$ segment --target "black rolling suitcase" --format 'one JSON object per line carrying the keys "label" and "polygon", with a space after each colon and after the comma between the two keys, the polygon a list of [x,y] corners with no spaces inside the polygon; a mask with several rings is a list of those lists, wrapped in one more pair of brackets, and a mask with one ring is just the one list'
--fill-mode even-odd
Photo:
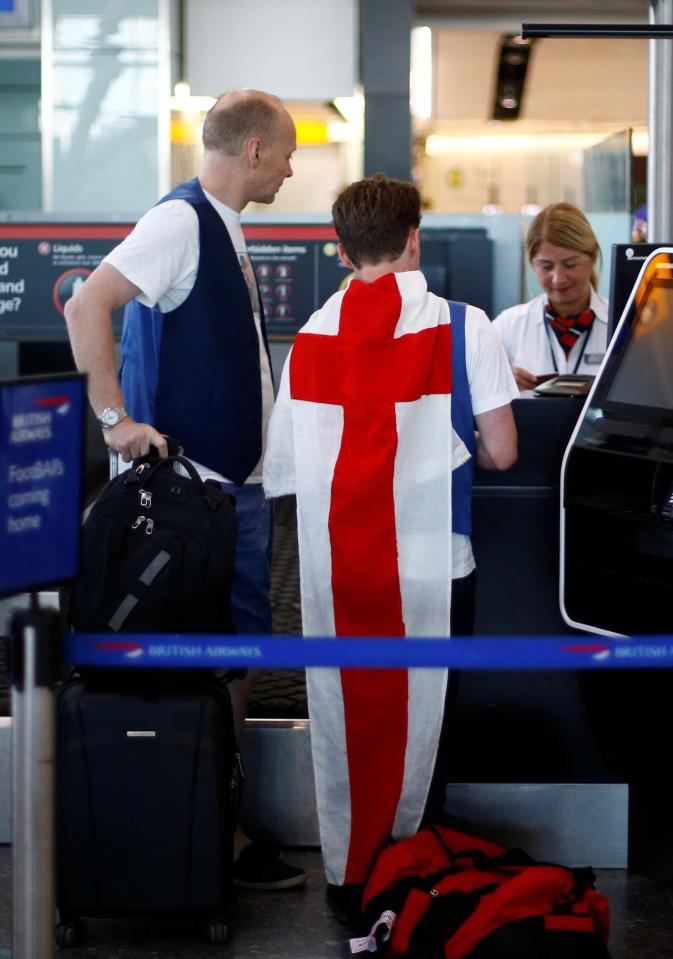
{"label": "black rolling suitcase", "polygon": [[179,684],[106,686],[104,682],[76,680],[63,687],[58,698],[57,797],[57,903],[60,919],[55,938],[60,946],[74,945],[81,935],[81,917],[167,916],[186,913],[201,916],[211,943],[226,941],[232,896],[232,842],[235,822],[239,769],[229,695],[226,687],[206,680]]}
{"label": "black rolling suitcase", "polygon": [[[57,713],[57,904],[60,920],[55,935],[60,946],[74,945],[81,932],[81,917],[202,915],[211,943],[225,942],[231,915],[233,846],[240,767],[228,688],[203,670],[91,669],[59,691]],[[230,630],[229,595],[234,570],[235,524],[233,500],[212,482],[202,483],[191,463],[177,454],[161,461],[153,455],[136,461],[127,472],[116,476],[117,455],[110,456],[111,479],[92,508],[83,531],[82,573],[70,597],[69,620],[75,631],[225,632]],[[173,471],[179,462],[188,475]]]}

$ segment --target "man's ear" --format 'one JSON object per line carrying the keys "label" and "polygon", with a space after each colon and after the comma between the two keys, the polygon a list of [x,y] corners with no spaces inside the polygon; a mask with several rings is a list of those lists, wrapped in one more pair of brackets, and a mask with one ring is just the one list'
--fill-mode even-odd
{"label": "man's ear", "polygon": [[340,241],[337,245],[337,251],[339,258],[344,265],[351,270],[356,271],[357,267],[355,266],[347,255],[343,245]]}
{"label": "man's ear", "polygon": [[261,140],[256,137],[252,137],[247,143],[245,149],[247,159],[250,165],[254,167],[258,165],[260,159],[261,147]]}
{"label": "man's ear", "polygon": [[407,243],[408,252],[411,257],[417,257],[420,253],[420,226],[410,231]]}

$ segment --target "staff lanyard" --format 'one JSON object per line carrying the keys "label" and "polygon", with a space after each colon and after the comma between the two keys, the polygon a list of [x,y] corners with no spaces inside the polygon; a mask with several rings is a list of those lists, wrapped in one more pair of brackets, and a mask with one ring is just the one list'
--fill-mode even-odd
{"label": "staff lanyard", "polygon": [[[559,372],[554,350],[552,338],[545,313],[544,303],[542,306],[543,314],[543,322],[545,329],[549,346],[554,372],[558,374]],[[576,362],[572,372],[573,374],[577,373],[578,368],[581,363],[592,328],[595,321],[595,316],[591,326],[586,330]]]}

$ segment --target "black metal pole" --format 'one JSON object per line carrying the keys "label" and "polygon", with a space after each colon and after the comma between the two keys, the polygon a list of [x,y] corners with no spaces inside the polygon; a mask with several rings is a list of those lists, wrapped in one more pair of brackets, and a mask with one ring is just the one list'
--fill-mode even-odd
{"label": "black metal pole", "polygon": [[522,23],[521,37],[525,39],[542,38],[605,38],[609,39],[622,38],[639,38],[644,39],[673,38],[673,24],[614,25],[596,24],[562,24]]}

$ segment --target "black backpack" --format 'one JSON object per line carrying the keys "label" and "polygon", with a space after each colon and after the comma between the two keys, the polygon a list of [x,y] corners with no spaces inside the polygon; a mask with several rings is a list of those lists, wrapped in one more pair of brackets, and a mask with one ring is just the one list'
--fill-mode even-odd
{"label": "black backpack", "polygon": [[[135,462],[131,468],[108,482],[93,506],[82,530],[80,576],[70,595],[69,620],[74,631],[101,632],[165,632],[220,633],[233,632],[229,601],[234,572],[235,536],[235,500],[213,480],[202,481],[192,463],[179,455],[161,459],[149,456]],[[189,475],[178,474],[173,467],[179,462]]]}

